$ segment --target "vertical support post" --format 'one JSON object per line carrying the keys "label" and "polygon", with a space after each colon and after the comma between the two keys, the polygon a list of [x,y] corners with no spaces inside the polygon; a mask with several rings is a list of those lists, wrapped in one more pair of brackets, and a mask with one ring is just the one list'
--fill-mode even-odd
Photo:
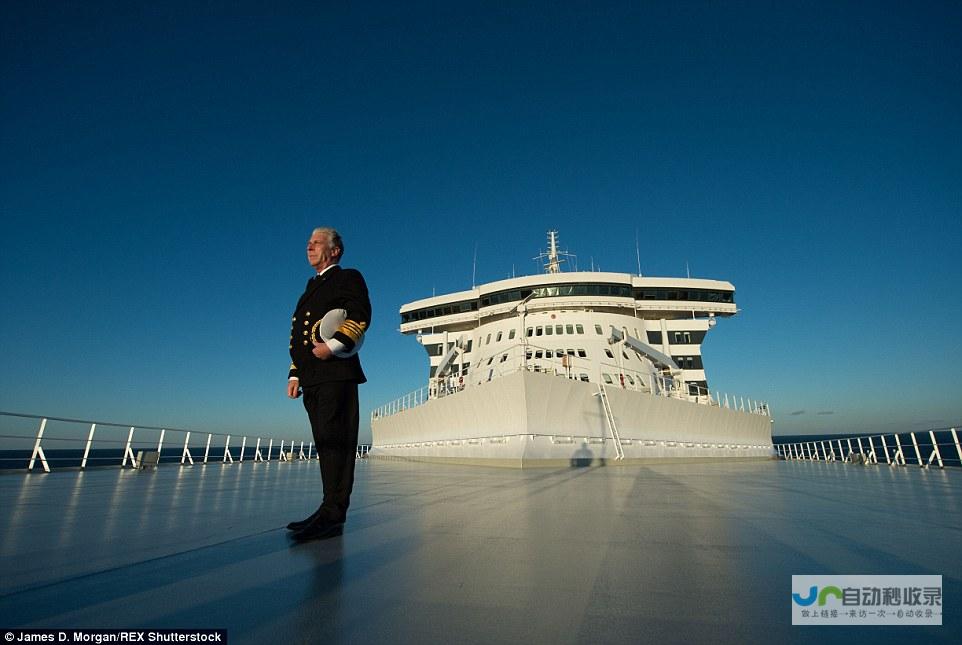
{"label": "vertical support post", "polygon": [[310,442],[308,451],[307,455],[307,459],[310,461],[312,457],[313,442]]}
{"label": "vertical support post", "polygon": [[134,455],[132,451],[132,440],[135,427],[130,427],[125,447],[124,454],[121,466],[126,466],[128,458],[130,459],[132,467],[137,467]]}
{"label": "vertical support post", "polygon": [[189,446],[190,430],[186,433],[184,445],[181,458],[181,465],[185,464],[185,459],[189,459],[191,465],[194,465],[194,462],[188,446]]}
{"label": "vertical support post", "polygon": [[917,459],[918,464],[921,468],[923,465],[923,461],[921,456],[919,447],[914,432],[911,432],[910,435],[914,448]]}
{"label": "vertical support post", "polygon": [[853,447],[851,441],[850,437],[849,439],[846,439],[846,441],[848,449],[848,454],[846,458],[846,462],[851,461],[851,458],[854,453]]}
{"label": "vertical support post", "polygon": [[86,444],[85,449],[80,468],[85,469],[91,447],[94,434],[96,426],[96,423],[91,424],[91,425]]}
{"label": "vertical support post", "polygon": [[271,457],[273,441],[273,438],[270,438],[269,443],[269,445],[267,453],[267,461],[270,461]]}
{"label": "vertical support post", "polygon": [[929,432],[930,438],[932,442],[933,448],[933,452],[928,459],[928,463],[931,464],[933,457],[937,458],[937,462],[940,468],[944,468],[942,459],[935,436],[934,431],[930,430]]}
{"label": "vertical support post", "polygon": [[894,458],[894,465],[900,465],[899,462],[901,458],[901,465],[905,465],[905,460],[904,455],[899,437],[897,433],[894,435],[897,449]]}
{"label": "vertical support post", "polygon": [[891,461],[888,448],[885,439],[884,435],[880,435],[880,437],[887,465],[891,465]]}
{"label": "vertical support post", "polygon": [[234,460],[229,450],[229,444],[231,435],[227,435],[225,442],[225,447],[223,456],[222,463],[226,463],[229,459],[232,464]]}
{"label": "vertical support post", "polygon": [[203,463],[206,464],[208,463],[209,452],[212,438],[212,436],[209,432],[207,439],[205,448],[204,459]]}
{"label": "vertical support post", "polygon": [[861,437],[857,437],[857,444],[859,449],[859,453],[863,460],[864,463],[864,460],[865,456],[861,440]]}
{"label": "vertical support post", "polygon": [[157,451],[158,453],[158,467],[161,460],[162,451],[162,447],[165,435],[165,429],[162,429],[159,438]]}
{"label": "vertical support post", "polygon": [[304,452],[303,449],[303,441],[301,441],[300,444],[298,455],[298,459],[300,460],[304,460],[305,458]]}
{"label": "vertical support post", "polygon": [[42,438],[46,425],[47,419],[43,418],[41,422],[33,451],[28,467],[28,471],[32,471],[34,467],[36,459],[39,456],[43,468],[45,472],[49,473],[50,469],[41,445]]}
{"label": "vertical support post", "polygon": [[287,461],[287,457],[284,451],[285,440],[282,439],[281,445],[280,448],[280,452],[279,461]]}
{"label": "vertical support post", "polygon": [[246,436],[244,436],[242,440],[242,444],[240,453],[239,462],[243,462],[244,458],[244,454],[246,447]]}
{"label": "vertical support post", "polygon": [[876,452],[873,440],[869,435],[868,440],[870,448],[870,457],[872,462],[876,464],[878,463]]}
{"label": "vertical support post", "polygon": [[951,428],[951,434],[953,438],[954,445],[955,445],[960,462],[960,465],[962,465],[962,448],[960,445],[959,439],[955,428]]}
{"label": "vertical support post", "polygon": [[264,461],[260,450],[261,438],[258,436],[257,440],[254,453],[254,462],[260,461]]}

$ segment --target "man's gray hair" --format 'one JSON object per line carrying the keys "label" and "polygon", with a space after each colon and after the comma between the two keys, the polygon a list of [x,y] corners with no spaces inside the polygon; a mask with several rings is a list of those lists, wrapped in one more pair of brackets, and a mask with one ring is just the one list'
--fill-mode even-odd
{"label": "man's gray hair", "polygon": [[344,250],[343,240],[337,230],[331,227],[318,227],[313,230],[312,235],[324,235],[328,240],[328,249],[331,250],[335,248],[341,249],[341,256],[343,256]]}

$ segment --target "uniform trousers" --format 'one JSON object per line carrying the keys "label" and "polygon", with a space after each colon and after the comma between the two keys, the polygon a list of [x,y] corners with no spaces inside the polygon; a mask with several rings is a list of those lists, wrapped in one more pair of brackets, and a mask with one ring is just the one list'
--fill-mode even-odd
{"label": "uniform trousers", "polygon": [[332,522],[345,522],[353,485],[359,421],[358,384],[349,380],[323,383],[303,388],[303,402],[310,421],[319,461],[323,488],[323,499],[317,515]]}

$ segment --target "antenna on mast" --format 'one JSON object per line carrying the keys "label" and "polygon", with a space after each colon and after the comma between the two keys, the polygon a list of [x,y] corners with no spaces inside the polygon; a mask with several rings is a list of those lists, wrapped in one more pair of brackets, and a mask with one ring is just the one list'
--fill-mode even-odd
{"label": "antenna on mast", "polygon": [[639,242],[638,235],[638,229],[636,228],[635,234],[636,248],[636,252],[637,266],[638,276],[641,277],[640,252]]}
{"label": "antenna on mast", "polygon": [[476,277],[477,255],[477,244],[476,242],[474,250],[473,266],[472,273],[472,289],[476,288]]}

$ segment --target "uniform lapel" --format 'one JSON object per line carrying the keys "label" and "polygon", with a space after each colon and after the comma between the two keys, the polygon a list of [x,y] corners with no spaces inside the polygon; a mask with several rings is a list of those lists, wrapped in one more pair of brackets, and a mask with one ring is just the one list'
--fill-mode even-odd
{"label": "uniform lapel", "polygon": [[330,279],[332,275],[340,270],[339,265],[335,265],[322,275],[309,280],[304,293],[300,298],[295,309],[300,309],[303,303],[323,284]]}

